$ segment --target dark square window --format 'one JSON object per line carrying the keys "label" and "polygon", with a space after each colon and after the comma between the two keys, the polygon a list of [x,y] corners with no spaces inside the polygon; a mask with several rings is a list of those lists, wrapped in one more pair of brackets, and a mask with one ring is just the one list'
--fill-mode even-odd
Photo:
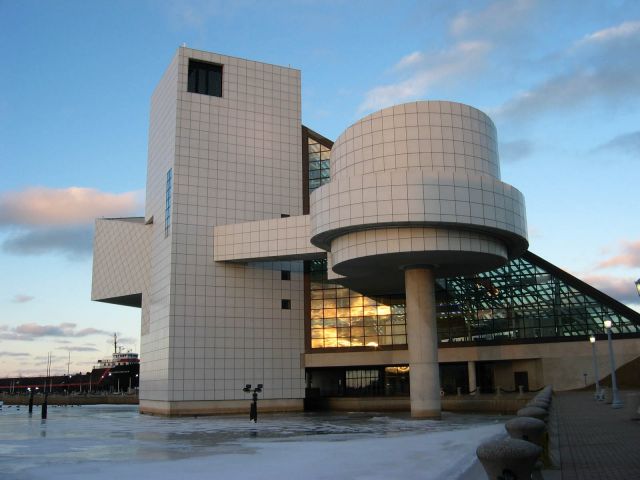
{"label": "dark square window", "polygon": [[189,59],[188,74],[188,92],[208,95],[222,97],[222,67],[223,66]]}
{"label": "dark square window", "polygon": [[289,299],[282,299],[281,302],[281,308],[283,309],[290,310],[291,308],[291,300]]}
{"label": "dark square window", "polygon": [[288,214],[281,214],[281,218],[288,218],[291,216]]}
{"label": "dark square window", "polygon": [[287,270],[282,270],[281,273],[281,280],[290,280],[291,278],[291,272]]}

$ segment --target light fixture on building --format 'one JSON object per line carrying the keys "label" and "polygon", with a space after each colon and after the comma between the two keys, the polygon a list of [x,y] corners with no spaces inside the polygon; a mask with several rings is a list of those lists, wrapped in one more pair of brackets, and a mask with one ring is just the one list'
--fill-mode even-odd
{"label": "light fixture on building", "polygon": [[607,332],[608,340],[609,353],[611,369],[612,395],[612,401],[611,408],[622,408],[624,404],[620,398],[617,385],[616,370],[614,354],[612,344],[612,335],[611,333],[612,321],[608,319],[604,321],[604,326]]}

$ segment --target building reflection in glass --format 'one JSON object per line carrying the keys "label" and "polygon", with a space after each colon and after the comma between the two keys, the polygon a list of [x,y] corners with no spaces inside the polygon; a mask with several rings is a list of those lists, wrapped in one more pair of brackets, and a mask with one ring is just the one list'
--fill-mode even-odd
{"label": "building reflection in glass", "polygon": [[406,325],[404,299],[374,299],[326,280],[326,261],[313,261],[311,267],[311,285],[310,289],[311,303],[311,348],[379,347],[394,345],[406,345]]}

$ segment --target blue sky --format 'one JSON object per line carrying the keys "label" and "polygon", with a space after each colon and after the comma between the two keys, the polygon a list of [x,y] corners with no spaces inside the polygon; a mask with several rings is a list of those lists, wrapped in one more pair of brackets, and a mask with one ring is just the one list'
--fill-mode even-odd
{"label": "blue sky", "polygon": [[0,85],[0,265],[0,375],[43,373],[47,351],[54,353],[54,371],[65,372],[71,350],[71,371],[88,370],[98,357],[110,353],[110,335],[117,331],[126,347],[136,349],[139,344],[140,310],[90,302],[92,218],[103,216],[142,214],[145,183],[148,118],[150,94],[179,45],[299,68],[302,72],[303,123],[332,139],[364,114],[392,104],[419,99],[444,99],[468,103],[491,115],[499,131],[503,179],[523,191],[527,202],[531,250],[639,310],[633,281],[640,276],[640,222],[637,214],[640,146],[640,6],[637,1],[373,1],[160,1],[61,1],[0,0],[0,50],[4,63]]}

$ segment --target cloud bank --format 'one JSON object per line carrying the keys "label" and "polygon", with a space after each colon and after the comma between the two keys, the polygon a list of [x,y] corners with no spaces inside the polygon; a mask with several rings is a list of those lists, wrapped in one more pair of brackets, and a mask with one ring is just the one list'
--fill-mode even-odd
{"label": "cloud bank", "polygon": [[614,105],[628,102],[630,98],[640,98],[638,86],[640,82],[640,21],[626,22],[590,33],[542,63],[538,68],[555,72],[543,80],[505,102],[495,113],[505,120],[514,121],[534,118],[546,112],[568,110],[598,102],[608,105]]}
{"label": "cloud bank", "polygon": [[640,129],[639,131],[631,132],[618,135],[606,142],[598,146],[592,150],[592,153],[599,153],[611,151],[615,151],[621,153],[631,156],[640,156]]}
{"label": "cloud bank", "polygon": [[12,302],[15,303],[26,303],[32,301],[35,297],[29,295],[21,294],[17,294],[13,297]]}
{"label": "cloud bank", "polygon": [[54,189],[42,187],[34,187],[22,191],[6,192],[0,194],[0,232],[5,232],[0,247],[6,253],[16,255],[26,255],[61,254],[70,259],[81,259],[89,256],[92,250],[93,224],[95,217],[120,217],[137,215],[142,209],[142,193],[137,191],[116,194],[103,192],[91,188],[73,187],[62,189]]}
{"label": "cloud bank", "polygon": [[92,328],[77,329],[77,324],[73,323],[61,323],[57,325],[49,324],[40,324],[33,322],[27,323],[11,328],[6,326],[0,330],[0,339],[8,340],[29,341],[44,337],[63,337],[68,338],[73,337],[75,338],[93,335],[110,335],[113,333],[103,330]]}
{"label": "cloud bank", "polygon": [[616,267],[627,267],[640,269],[640,241],[621,241],[621,252],[598,263],[596,268],[600,269]]}

